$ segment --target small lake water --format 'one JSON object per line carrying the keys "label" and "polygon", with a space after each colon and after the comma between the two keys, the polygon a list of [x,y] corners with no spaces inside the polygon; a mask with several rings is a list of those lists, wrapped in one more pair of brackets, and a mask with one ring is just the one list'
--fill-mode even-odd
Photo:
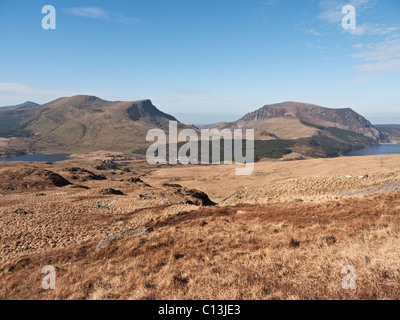
{"label": "small lake water", "polygon": [[380,145],[376,145],[372,146],[362,149],[353,151],[345,155],[348,156],[361,156],[382,155],[387,155],[400,154],[400,144],[382,144]]}
{"label": "small lake water", "polygon": [[36,162],[56,162],[60,161],[69,160],[69,155],[67,154],[27,154],[29,155],[16,156],[18,157],[1,158],[0,161],[17,161]]}

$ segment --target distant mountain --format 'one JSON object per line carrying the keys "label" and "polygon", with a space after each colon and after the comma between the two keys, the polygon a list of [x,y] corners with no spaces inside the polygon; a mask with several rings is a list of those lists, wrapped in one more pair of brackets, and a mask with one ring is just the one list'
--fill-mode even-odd
{"label": "distant mountain", "polygon": [[400,143],[400,124],[388,124],[386,125],[375,125],[376,128],[383,132],[388,136],[391,141],[391,142]]}
{"label": "distant mountain", "polygon": [[8,144],[8,150],[23,150],[27,152],[59,151],[76,152],[97,150],[101,149],[121,151],[134,148],[146,144],[146,135],[149,130],[155,128],[168,129],[169,120],[177,121],[174,117],[162,112],[155,107],[150,100],[146,100],[126,102],[119,101],[111,102],[92,96],[79,95],[67,98],[61,98],[43,105],[32,108],[16,108],[0,110],[0,137],[7,138],[14,137]]}
{"label": "distant mountain", "polygon": [[[350,108],[340,109],[332,109],[307,103],[293,102],[286,102],[278,104],[267,105],[253,112],[249,113],[237,121],[228,123],[222,123],[218,125],[218,129],[255,129],[255,139],[263,141],[268,141],[275,146],[274,153],[277,157],[293,151],[303,155],[312,156],[335,156],[370,145],[388,141],[388,135],[374,127],[370,122]],[[280,140],[283,146],[283,150],[279,150]],[[267,146],[268,142],[262,144]]]}
{"label": "distant mountain", "polygon": [[219,123],[207,124],[196,124],[196,127],[200,129],[209,129],[222,127],[229,123],[230,122],[217,122]]}
{"label": "distant mountain", "polygon": [[11,106],[0,107],[0,110],[22,110],[27,109],[34,108],[38,106],[39,106],[39,104],[32,102],[28,101],[19,105]]}
{"label": "distant mountain", "polygon": [[[144,153],[149,144],[146,140],[147,131],[156,127],[168,131],[169,120],[177,121],[176,118],[157,109],[150,100],[132,101],[128,102],[118,101],[111,102],[92,96],[79,95],[60,99],[41,105],[29,102],[20,105],[0,109],[0,156],[30,152],[34,153],[47,152],[85,152],[102,150]],[[331,109],[306,103],[292,102],[286,102],[278,104],[268,105],[246,115],[237,121],[218,123],[211,127],[221,129],[255,129],[255,155],[257,160],[264,157],[274,158],[319,157],[328,157],[337,156],[370,145],[388,141],[397,129],[392,127],[390,131],[375,127],[366,119],[351,109]],[[180,129],[193,127],[179,123]]]}

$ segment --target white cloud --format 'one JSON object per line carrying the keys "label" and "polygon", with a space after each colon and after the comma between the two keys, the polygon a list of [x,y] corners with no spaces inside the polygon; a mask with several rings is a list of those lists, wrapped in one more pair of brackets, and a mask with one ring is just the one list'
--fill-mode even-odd
{"label": "white cloud", "polygon": [[321,36],[322,34],[314,29],[312,28],[308,30],[307,29],[307,33],[309,33],[315,36]]}
{"label": "white cloud", "polygon": [[[356,8],[357,14],[357,21],[360,15],[362,15],[362,12],[367,10],[372,10],[375,5],[377,1],[375,0],[348,0],[344,1],[330,0],[324,0],[320,2],[320,6],[322,10],[319,14],[318,18],[323,21],[329,24],[335,24],[341,27],[341,21],[345,15],[341,12],[344,5],[352,5]],[[342,30],[345,32],[355,36],[372,35],[370,36],[377,35],[386,36],[398,30],[399,28],[397,25],[389,26],[382,24],[365,23],[361,24],[357,23],[356,29]]]}
{"label": "white cloud", "polygon": [[98,19],[127,24],[138,24],[142,22],[139,18],[131,17],[126,17],[122,14],[118,13],[109,12],[100,7],[74,7],[70,8],[63,9],[68,14],[80,17],[94,19]]}
{"label": "white cloud", "polygon": [[352,30],[352,29],[347,30],[350,34],[358,36],[367,35],[382,35],[382,36],[390,34],[398,30],[398,27],[392,26],[393,27],[388,27],[378,24],[371,24],[365,23],[361,25],[357,25],[356,29]]}
{"label": "white cloud", "polygon": [[372,73],[377,73],[396,72],[400,72],[400,59],[394,59],[392,60],[386,60],[364,64],[363,64],[357,67],[361,72]]}
{"label": "white cloud", "polygon": [[366,59],[364,60],[368,61],[377,61],[390,60],[400,58],[400,39],[395,39],[391,40],[387,40],[377,43],[372,43],[367,45],[365,50],[359,53],[351,55],[353,57]]}
{"label": "white cloud", "polygon": [[69,8],[65,9],[65,12],[71,15],[73,15],[87,18],[100,19],[107,19],[109,18],[109,14],[103,9],[99,7],[72,7],[74,8]]}
{"label": "white cloud", "polygon": [[306,46],[311,49],[315,49],[319,51],[321,54],[325,54],[325,48],[322,46],[317,44],[313,44],[313,43],[308,42],[307,41]]}
{"label": "white cloud", "polygon": [[356,49],[362,49],[364,46],[364,44],[360,43],[358,44],[354,44],[352,47]]}
{"label": "white cloud", "polygon": [[351,57],[361,59],[366,63],[361,64],[355,67],[362,73],[361,79],[362,77],[370,78],[374,75],[378,73],[400,72],[400,38],[388,38],[383,41],[378,43],[371,43],[366,45],[354,47],[360,50],[360,52],[353,54]]}
{"label": "white cloud", "polygon": [[343,1],[333,0],[324,0],[320,2],[320,6],[322,10],[319,15],[318,18],[328,23],[340,23],[344,16],[342,13],[342,8],[346,5],[351,5],[355,7],[357,11],[361,10],[370,9],[374,7],[376,0],[347,0]]}

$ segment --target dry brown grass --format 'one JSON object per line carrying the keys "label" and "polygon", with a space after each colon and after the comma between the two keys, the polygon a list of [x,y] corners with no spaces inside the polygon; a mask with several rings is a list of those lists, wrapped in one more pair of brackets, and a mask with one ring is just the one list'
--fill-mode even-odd
{"label": "dry brown grass", "polygon": [[[92,159],[78,159],[49,166],[40,163],[37,167],[49,169],[71,180],[66,167],[78,166],[107,176],[107,181],[77,181],[91,189],[76,189],[71,186],[60,188],[51,187],[42,191],[32,190],[10,192],[0,196],[0,299],[398,299],[400,295],[400,193],[369,195],[352,198],[340,198],[336,193],[356,189],[399,178],[398,156],[326,159],[287,162],[266,162],[257,164],[253,175],[249,177],[235,177],[233,166],[161,168],[152,168],[140,161],[130,163],[131,173],[95,171]],[[221,201],[226,196],[241,190],[243,198],[233,197],[234,201],[220,207],[208,208],[179,204],[182,199],[173,189],[161,187],[167,181],[207,192],[213,200]],[[152,226],[155,232],[125,238],[98,252],[94,248],[105,236],[143,226]],[[42,266],[53,265],[57,271],[57,289],[46,291],[41,288]],[[353,265],[357,272],[357,289],[348,291],[342,288],[342,268],[347,265]],[[125,196],[102,195],[100,191],[108,187],[123,191]],[[128,182],[127,178],[139,176],[153,187]],[[13,211],[16,207],[35,213],[27,216],[16,215]],[[109,208],[95,208],[93,203],[107,200]],[[18,168],[28,165],[4,163],[3,168]],[[254,203],[239,203],[248,200],[254,192],[258,192]],[[359,180],[358,175],[367,173],[370,177]],[[139,199],[139,194],[148,194],[148,199]],[[339,178],[350,173],[354,178]]]}
{"label": "dry brown grass", "polygon": [[[281,204],[209,208],[149,220],[146,224],[155,227],[154,233],[124,239],[99,252],[94,251],[98,238],[82,244],[26,256],[2,266],[0,272],[0,297],[4,299],[265,299],[396,299],[400,297],[400,232],[400,193],[395,194],[371,196],[360,199],[348,199],[316,204],[293,202]],[[51,264],[57,268],[57,290],[47,292],[41,288],[41,267]],[[345,265],[353,265],[357,271],[357,290],[342,290],[341,281],[344,276],[340,272]]]}

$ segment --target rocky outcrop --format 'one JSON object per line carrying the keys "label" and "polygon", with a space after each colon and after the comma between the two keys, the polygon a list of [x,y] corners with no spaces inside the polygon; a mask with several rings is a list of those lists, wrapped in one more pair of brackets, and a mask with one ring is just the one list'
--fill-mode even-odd
{"label": "rocky outcrop", "polygon": [[97,246],[96,249],[98,251],[108,246],[116,241],[126,237],[131,236],[137,235],[143,233],[149,233],[153,232],[153,228],[149,227],[141,227],[141,228],[130,230],[112,235],[105,238],[100,241]]}
{"label": "rocky outcrop", "polygon": [[12,192],[14,191],[19,192],[29,190],[41,191],[47,189],[56,187],[60,188],[71,184],[70,182],[60,175],[54,172],[47,170],[39,168],[33,167],[24,167],[26,168],[10,169],[6,169],[1,172],[0,190],[3,192]]}
{"label": "rocky outcrop", "polygon": [[104,180],[108,179],[103,175],[99,175],[95,174],[94,173],[83,168],[75,167],[69,167],[71,168],[66,168],[66,172],[67,171],[71,173],[71,180],[78,180],[82,181],[95,180]]}
{"label": "rocky outcrop", "polygon": [[111,188],[106,188],[101,190],[101,194],[106,195],[124,195],[124,193],[119,190],[118,190]]}

